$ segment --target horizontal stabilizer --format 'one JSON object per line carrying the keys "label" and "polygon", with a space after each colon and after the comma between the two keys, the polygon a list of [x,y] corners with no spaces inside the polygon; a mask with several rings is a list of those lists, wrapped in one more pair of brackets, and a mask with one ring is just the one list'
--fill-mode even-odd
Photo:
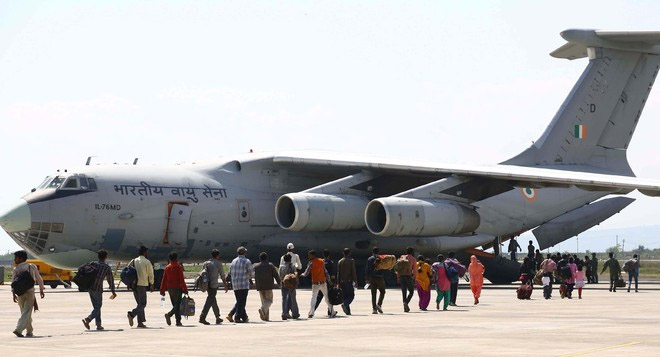
{"label": "horizontal stabilizer", "polygon": [[586,205],[564,214],[538,227],[532,231],[536,238],[539,244],[539,249],[542,250],[562,242],[587,230],[614,215],[632,203],[634,199],[626,197],[616,197],[602,200]]}
{"label": "horizontal stabilizer", "polygon": [[596,48],[608,48],[626,51],[639,52],[653,54],[660,54],[660,31],[613,31],[591,30],[572,29],[561,32],[561,36],[569,42],[549,54],[556,58],[564,58],[570,60],[587,57],[589,47]]}

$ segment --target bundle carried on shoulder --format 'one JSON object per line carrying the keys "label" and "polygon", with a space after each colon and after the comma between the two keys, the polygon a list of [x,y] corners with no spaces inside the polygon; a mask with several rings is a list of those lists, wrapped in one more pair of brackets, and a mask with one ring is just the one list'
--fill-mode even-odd
{"label": "bundle carried on shoulder", "polygon": [[82,265],[78,269],[75,276],[74,275],[73,282],[78,286],[78,290],[82,292],[89,291],[94,283],[98,273],[98,266],[95,262],[91,262]]}
{"label": "bundle carried on shoulder", "polygon": [[120,274],[120,279],[123,284],[129,289],[133,289],[133,288],[137,281],[137,271],[133,264],[132,260],[127,266],[123,268]]}
{"label": "bundle carried on shoulder", "polygon": [[375,263],[375,270],[388,270],[392,269],[395,265],[397,261],[397,258],[393,255],[379,255]]}
{"label": "bundle carried on shoulder", "polygon": [[283,283],[284,287],[290,290],[296,289],[298,287],[299,281],[297,274],[293,273],[289,273],[291,274],[286,274],[283,279]]}
{"label": "bundle carried on shoulder", "polygon": [[411,274],[411,270],[410,263],[406,256],[401,256],[396,262],[393,268],[394,271],[400,276],[410,276]]}
{"label": "bundle carried on shoulder", "polygon": [[463,277],[466,273],[466,269],[465,265],[464,265],[452,260],[448,260],[447,262],[446,260],[447,267],[448,265],[451,269],[452,267],[456,270],[459,277]]}
{"label": "bundle carried on shoulder", "polygon": [[544,276],[544,274],[543,270],[538,270],[535,275],[533,281],[534,284],[537,285],[543,285],[542,280]]}
{"label": "bundle carried on shoulder", "polygon": [[209,278],[208,273],[205,269],[203,270],[202,270],[198,276],[195,281],[195,285],[196,289],[201,290],[199,291],[205,292],[208,290],[209,284]]}
{"label": "bundle carried on shoulder", "polygon": [[626,261],[623,266],[622,269],[624,272],[629,273],[633,272],[635,270],[637,263],[634,259],[629,259],[631,260]]}

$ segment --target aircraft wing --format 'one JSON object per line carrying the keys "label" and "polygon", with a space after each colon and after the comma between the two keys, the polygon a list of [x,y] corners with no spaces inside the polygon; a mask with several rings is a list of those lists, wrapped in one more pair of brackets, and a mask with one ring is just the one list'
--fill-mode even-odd
{"label": "aircraft wing", "polygon": [[477,165],[449,165],[432,163],[397,160],[385,160],[356,156],[350,156],[339,154],[312,154],[279,155],[273,156],[273,162],[277,164],[309,169],[316,168],[364,171],[402,176],[419,174],[440,177],[455,176],[470,179],[482,179],[507,182],[513,186],[524,187],[567,187],[574,186],[589,191],[605,191],[616,192],[636,189],[647,196],[660,196],[660,181],[644,179],[635,177],[580,171],[571,171],[563,169],[506,165],[481,166]]}

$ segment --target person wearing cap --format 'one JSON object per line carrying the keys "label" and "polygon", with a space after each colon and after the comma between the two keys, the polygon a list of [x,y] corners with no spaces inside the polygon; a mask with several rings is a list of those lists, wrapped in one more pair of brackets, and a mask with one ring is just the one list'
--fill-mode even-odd
{"label": "person wearing cap", "polygon": [[[245,323],[249,321],[249,319],[245,309],[248,294],[251,284],[251,280],[254,276],[254,271],[252,263],[245,255],[248,250],[242,246],[237,249],[238,256],[232,261],[230,268],[230,274],[234,293],[236,298],[235,313],[233,320],[238,323]],[[227,319],[231,321],[230,317]]]}
{"label": "person wearing cap", "polygon": [[303,266],[302,265],[299,255],[293,252],[295,248],[293,243],[288,243],[287,246],[287,253],[286,253],[281,257],[279,266],[280,268],[284,266],[285,264],[284,259],[284,255],[289,255],[292,257],[291,262],[297,270],[301,270]]}
{"label": "person wearing cap", "polygon": [[[287,243],[287,252],[281,257],[279,267],[279,271],[286,267],[287,263],[285,261],[285,256],[290,256],[291,258],[290,262],[296,271],[300,271],[303,267],[299,255],[293,252],[295,248],[293,243]],[[294,306],[295,302],[291,300],[294,297],[291,295],[286,295],[289,300],[287,306],[289,307],[288,311],[283,311],[283,316],[287,318],[292,318],[291,313],[291,307]]]}

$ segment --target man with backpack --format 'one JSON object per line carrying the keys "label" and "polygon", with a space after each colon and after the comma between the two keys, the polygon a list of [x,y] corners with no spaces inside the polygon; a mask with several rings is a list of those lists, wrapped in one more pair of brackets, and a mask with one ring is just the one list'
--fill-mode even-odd
{"label": "man with backpack", "polygon": [[269,321],[269,309],[273,302],[273,280],[276,280],[278,288],[281,288],[281,281],[277,270],[273,264],[269,262],[267,253],[261,252],[259,256],[260,262],[253,265],[254,271],[256,289],[259,293],[261,301],[261,306],[258,311],[259,314],[262,321]]}
{"label": "man with backpack", "polygon": [[216,249],[211,250],[211,259],[203,263],[202,271],[206,272],[208,280],[207,297],[199,318],[199,322],[205,325],[209,325],[210,323],[206,321],[206,317],[210,309],[213,309],[216,325],[221,324],[223,320],[220,316],[220,311],[218,306],[216,297],[219,286],[218,278],[223,282],[225,294],[228,292],[228,284],[227,284],[223,266],[220,260],[220,252]]}
{"label": "man with backpack", "polygon": [[23,250],[14,252],[14,262],[16,266],[13,271],[11,285],[12,289],[13,301],[18,304],[21,312],[16,328],[13,332],[17,337],[24,337],[23,330],[26,330],[26,337],[33,337],[32,315],[33,309],[37,311],[38,307],[35,297],[34,285],[35,281],[39,286],[41,300],[45,297],[43,281],[38,271],[38,268],[33,264],[27,263],[27,252]]}
{"label": "man with backpack", "polygon": [[152,263],[148,260],[148,248],[142,245],[139,249],[139,256],[128,263],[133,266],[134,266],[137,273],[137,279],[133,291],[134,296],[137,306],[132,311],[128,311],[127,314],[129,325],[132,327],[134,323],[134,318],[137,317],[138,321],[137,328],[144,328],[148,327],[143,323],[146,321],[145,310],[147,303],[147,288],[152,292],[154,291],[154,272]]}
{"label": "man with backpack", "polygon": [[415,286],[415,282],[417,278],[417,262],[414,256],[414,249],[411,247],[407,247],[406,251],[406,255],[402,255],[397,262],[394,269],[401,287],[403,302],[404,312],[410,312],[409,304],[414,294]]}
{"label": "man with backpack", "polygon": [[337,270],[337,276],[336,278],[338,283],[343,292],[343,296],[342,309],[346,315],[351,315],[350,305],[354,299],[355,294],[354,289],[357,285],[356,265],[354,259],[350,255],[350,248],[344,248],[343,253],[343,258],[339,259]]}
{"label": "man with backpack", "polygon": [[93,308],[93,309],[89,316],[83,319],[82,322],[86,329],[90,330],[90,324],[92,320],[95,320],[96,326],[96,330],[103,330],[101,318],[101,313],[103,290],[103,283],[107,280],[112,293],[110,299],[114,299],[116,296],[114,281],[112,270],[106,262],[108,252],[102,249],[97,252],[98,261],[89,263],[95,268],[95,277],[88,291]]}
{"label": "man with backpack", "polygon": [[604,264],[601,273],[602,275],[609,267],[610,279],[610,285],[609,292],[616,292],[616,283],[621,272],[621,267],[617,259],[614,258],[614,253],[609,251],[609,258]]}
{"label": "man with backpack", "polygon": [[[289,318],[298,319],[300,315],[296,298],[296,291],[299,281],[297,270],[292,262],[292,255],[284,255],[284,265],[280,265],[279,272],[280,278],[283,284],[281,291],[282,293],[282,320],[286,320]],[[292,315],[288,315],[289,311],[291,311]]]}

